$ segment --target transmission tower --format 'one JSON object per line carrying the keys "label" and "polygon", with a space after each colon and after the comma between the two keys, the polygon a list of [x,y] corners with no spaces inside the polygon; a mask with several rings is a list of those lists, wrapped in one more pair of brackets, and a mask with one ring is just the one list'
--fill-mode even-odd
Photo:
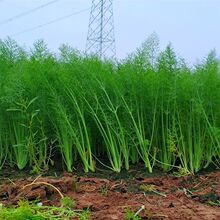
{"label": "transmission tower", "polygon": [[113,0],[92,0],[92,5],[90,14],[90,18],[87,38],[86,47],[86,53],[88,54],[92,54],[96,55],[102,59],[103,57],[115,58],[116,54],[115,40],[114,31],[113,5]]}

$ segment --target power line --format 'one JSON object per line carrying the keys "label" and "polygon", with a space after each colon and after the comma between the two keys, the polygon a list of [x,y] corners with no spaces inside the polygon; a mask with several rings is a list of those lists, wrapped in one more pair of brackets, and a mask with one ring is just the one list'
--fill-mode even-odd
{"label": "power line", "polygon": [[66,19],[75,15],[80,14],[84,12],[89,10],[91,8],[85,8],[87,9],[83,9],[79,11],[69,14],[68,15],[57,18],[46,23],[41,24],[31,28],[26,29],[20,32],[16,33],[10,36],[12,37],[20,35],[24,33],[25,33],[36,30],[36,29],[43,28],[45,26],[61,21]]}
{"label": "power line", "polygon": [[0,25],[2,25],[13,21],[19,18],[30,14],[41,9],[53,4],[59,1],[60,0],[54,0],[52,1],[51,1],[45,4],[40,5],[40,6],[34,8],[27,11],[25,11],[21,13],[9,18],[2,21],[0,21]]}

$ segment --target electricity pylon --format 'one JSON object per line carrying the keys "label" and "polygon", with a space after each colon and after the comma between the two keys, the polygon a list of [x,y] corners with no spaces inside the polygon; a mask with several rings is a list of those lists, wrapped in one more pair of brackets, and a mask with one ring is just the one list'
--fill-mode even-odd
{"label": "electricity pylon", "polygon": [[102,59],[106,57],[115,59],[116,53],[115,41],[114,28],[113,7],[113,0],[92,0],[92,5],[90,15],[90,19],[89,23],[87,39],[86,46],[86,53],[89,54],[93,54],[97,56]]}

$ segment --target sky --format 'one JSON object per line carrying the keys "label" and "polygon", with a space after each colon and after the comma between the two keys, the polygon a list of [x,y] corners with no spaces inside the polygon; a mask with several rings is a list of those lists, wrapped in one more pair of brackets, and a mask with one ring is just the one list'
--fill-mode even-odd
{"label": "sky", "polygon": [[[168,43],[171,43],[178,56],[185,58],[187,62],[194,63],[204,58],[212,49],[216,49],[218,55],[220,52],[220,0],[113,0],[114,8],[115,34],[116,42],[117,58],[122,59],[132,52],[144,42],[151,33],[156,32],[159,37],[161,51],[165,48]],[[47,43],[50,50],[56,52],[61,44],[65,43],[77,49],[81,50],[85,50],[91,4],[92,0],[57,0],[50,4],[51,0],[0,0],[0,38],[4,39],[8,36],[16,40],[21,45],[25,45],[28,49],[37,39],[42,39]],[[37,11],[33,11],[25,16],[15,18],[10,20],[10,18],[39,6],[50,3]],[[30,29],[66,16],[73,13],[77,13],[68,18],[31,30]]]}

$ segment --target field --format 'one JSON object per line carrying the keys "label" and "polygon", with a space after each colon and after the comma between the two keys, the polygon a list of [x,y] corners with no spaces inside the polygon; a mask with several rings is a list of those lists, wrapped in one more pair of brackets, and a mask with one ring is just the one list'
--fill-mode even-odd
{"label": "field", "polygon": [[[220,79],[219,62],[213,50],[204,60],[190,68],[182,59],[178,58],[170,45],[162,52],[157,53],[157,44],[154,39],[148,40],[134,53],[123,61],[101,60],[94,56],[87,56],[65,45],[60,46],[60,55],[51,54],[43,41],[36,42],[32,49],[27,51],[11,39],[0,41],[0,166],[2,176],[0,194],[1,212],[12,212],[10,206],[19,204],[32,212],[37,213],[36,207],[25,200],[39,200],[44,206],[53,197],[51,205],[57,205],[57,209],[43,208],[46,213],[70,215],[73,220],[72,199],[77,203],[76,219],[86,219],[87,211],[96,219],[139,219],[138,215],[145,219],[203,219],[219,219],[220,193],[219,173],[220,161]],[[44,177],[50,175],[53,169],[52,177],[60,170],[70,173],[60,178]],[[6,171],[22,173],[24,179],[8,175]],[[22,194],[26,186],[31,193],[32,197]],[[65,201],[56,200],[57,193]],[[97,213],[106,208],[107,213],[100,212],[101,218]],[[138,169],[142,170],[141,175],[137,177]],[[207,169],[211,172],[201,175]],[[123,177],[123,174],[129,174],[129,178]],[[27,176],[27,172],[32,174],[32,178]],[[164,204],[171,207],[163,209]],[[116,175],[116,180],[109,177]],[[160,203],[160,207],[156,206],[155,202]],[[35,219],[46,219],[42,216]],[[100,172],[105,174],[100,177]],[[79,186],[74,189],[75,184]]]}

